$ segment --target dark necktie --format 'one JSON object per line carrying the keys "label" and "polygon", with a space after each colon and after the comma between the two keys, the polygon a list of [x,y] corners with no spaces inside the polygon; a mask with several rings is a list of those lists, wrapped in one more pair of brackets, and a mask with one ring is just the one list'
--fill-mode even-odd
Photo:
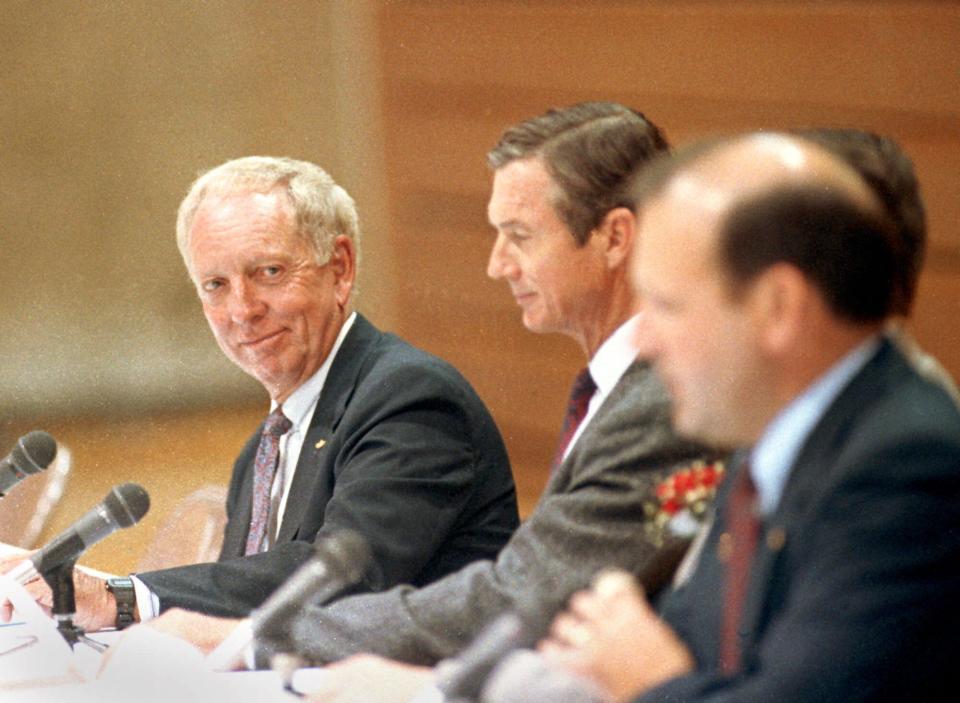
{"label": "dark necktie", "polygon": [[720,539],[729,541],[724,549],[728,556],[721,639],[720,666],[724,673],[731,674],[739,670],[741,663],[741,650],[739,632],[745,597],[750,578],[751,566],[761,531],[761,523],[757,509],[757,491],[751,475],[749,464],[745,462],[737,474],[728,500],[727,531]]}
{"label": "dark necktie", "polygon": [[245,548],[246,555],[259,553],[269,522],[271,490],[279,459],[279,440],[292,426],[291,421],[285,417],[279,405],[265,421],[255,458],[251,521]]}
{"label": "dark necktie", "polygon": [[587,368],[583,368],[575,378],[570,395],[567,409],[564,419],[558,448],[553,461],[551,472],[555,471],[563,461],[565,452],[586,414],[590,400],[597,388]]}

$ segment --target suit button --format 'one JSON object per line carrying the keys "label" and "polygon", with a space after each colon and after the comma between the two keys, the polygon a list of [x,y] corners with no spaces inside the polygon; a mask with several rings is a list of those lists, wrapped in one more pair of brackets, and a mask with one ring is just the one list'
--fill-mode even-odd
{"label": "suit button", "polygon": [[786,534],[784,529],[778,527],[774,527],[769,530],[766,535],[766,544],[768,549],[773,552],[777,552],[784,548],[786,540]]}
{"label": "suit button", "polygon": [[733,536],[728,532],[724,532],[719,537],[717,547],[717,554],[720,561],[725,563],[729,562],[733,549]]}

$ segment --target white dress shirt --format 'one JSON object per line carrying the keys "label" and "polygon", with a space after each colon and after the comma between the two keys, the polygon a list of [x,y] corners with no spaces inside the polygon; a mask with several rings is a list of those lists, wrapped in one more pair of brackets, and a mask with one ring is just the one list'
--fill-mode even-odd
{"label": "white dress shirt", "polygon": [[622,324],[603,342],[588,364],[590,374],[597,388],[589,401],[587,412],[567,446],[562,459],[566,458],[600,407],[629,367],[637,357],[638,347],[636,342],[637,328],[639,324],[639,315],[635,315]]}

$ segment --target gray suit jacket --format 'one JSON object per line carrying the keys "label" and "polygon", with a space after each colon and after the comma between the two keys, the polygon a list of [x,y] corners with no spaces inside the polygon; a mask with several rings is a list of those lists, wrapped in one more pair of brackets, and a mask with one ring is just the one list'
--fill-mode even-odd
{"label": "gray suit jacket", "polygon": [[381,593],[349,597],[324,607],[312,606],[294,626],[292,635],[299,651],[314,662],[329,662],[363,650],[414,663],[432,664],[461,650],[491,618],[532,601],[552,613],[559,609],[572,592],[586,586],[597,571],[606,567],[618,567],[637,572],[656,549],[645,537],[643,503],[663,474],[704,456],[703,449],[678,439],[670,429],[668,396],[647,365],[635,362],[619,381],[552,478],[531,517],[522,525],[495,559],[475,562],[423,588],[400,586]]}

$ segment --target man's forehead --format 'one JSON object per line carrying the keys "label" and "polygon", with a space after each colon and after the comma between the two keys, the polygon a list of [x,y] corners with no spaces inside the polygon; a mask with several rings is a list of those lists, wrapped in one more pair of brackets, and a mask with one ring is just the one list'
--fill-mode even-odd
{"label": "man's forehead", "polygon": [[280,213],[285,216],[289,210],[289,202],[284,192],[280,189],[275,188],[267,191],[244,189],[221,191],[214,191],[205,193],[197,208],[195,219],[199,219],[201,215],[208,218],[213,217],[223,217],[247,213],[254,213],[258,212],[263,214]]}
{"label": "man's forehead", "polygon": [[495,227],[503,224],[502,220],[521,213],[532,212],[539,209],[545,203],[549,204],[548,195],[554,183],[539,159],[530,158],[511,162],[498,169],[494,173],[491,195],[488,205],[488,218]]}

